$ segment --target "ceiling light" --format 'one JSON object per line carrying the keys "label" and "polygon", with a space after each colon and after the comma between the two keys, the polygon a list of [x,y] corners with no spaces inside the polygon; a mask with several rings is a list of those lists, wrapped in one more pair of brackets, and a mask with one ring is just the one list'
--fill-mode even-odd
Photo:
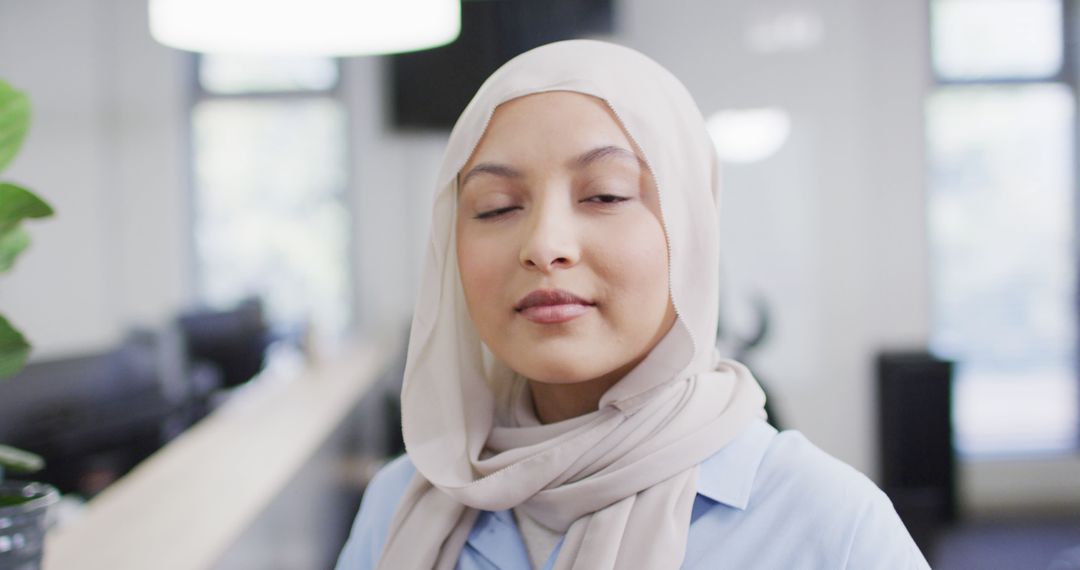
{"label": "ceiling light", "polygon": [[460,0],[149,0],[149,16],[151,35],[158,41],[169,46],[194,52],[228,54],[337,56],[367,55],[415,51],[451,43],[460,33]]}

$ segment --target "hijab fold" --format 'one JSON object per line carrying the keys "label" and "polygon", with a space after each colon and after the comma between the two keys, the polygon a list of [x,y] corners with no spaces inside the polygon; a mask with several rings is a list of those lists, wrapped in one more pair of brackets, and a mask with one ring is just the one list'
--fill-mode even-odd
{"label": "hijab fold", "polygon": [[[751,422],[764,416],[764,395],[746,366],[720,356],[715,348],[719,290],[719,165],[700,112],[686,88],[658,63],[631,48],[595,40],[567,40],[541,46],[511,59],[484,82],[453,128],[438,175],[430,235],[411,332],[402,395],[403,432],[408,454],[418,470],[396,510],[378,568],[454,568],[479,512],[519,508],[543,526],[566,534],[555,569],[678,568],[683,560],[700,463],[733,440]],[[669,252],[669,286],[677,317],[674,325],[639,365],[604,394],[595,412],[546,426],[536,419],[524,378],[493,357],[481,341],[469,317],[458,271],[455,243],[457,174],[473,152],[497,106],[518,96],[565,89],[605,100],[640,151],[655,179]]]}

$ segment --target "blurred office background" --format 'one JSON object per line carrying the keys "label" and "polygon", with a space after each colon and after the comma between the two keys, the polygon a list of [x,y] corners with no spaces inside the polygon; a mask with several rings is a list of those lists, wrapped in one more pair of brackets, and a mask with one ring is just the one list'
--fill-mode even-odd
{"label": "blurred office background", "polygon": [[[0,308],[36,344],[28,370],[0,387],[0,441],[35,447],[54,459],[45,475],[83,504],[72,507],[71,527],[109,485],[121,486],[139,462],[157,460],[182,434],[231,406],[273,361],[285,376],[305,376],[319,347],[389,337],[390,344],[341,417],[269,493],[217,548],[217,567],[301,567],[333,560],[369,473],[398,448],[394,398],[425,240],[435,172],[453,121],[481,80],[501,62],[532,45],[569,37],[609,39],[645,52],[681,78],[699,103],[724,161],[722,347],[749,363],[766,384],[774,419],[873,478],[888,491],[935,568],[1042,568],[1080,546],[1080,370],[1077,365],[1077,114],[1079,14],[1075,0],[878,0],[570,1],[463,0],[461,37],[448,47],[410,54],[332,58],[199,55],[163,46],[150,37],[146,0],[4,0],[0,5],[0,77],[31,96],[35,118],[22,153],[3,177],[32,187],[56,207],[57,217],[28,225],[35,245],[0,282]],[[275,541],[292,553],[261,566]],[[307,532],[289,525],[302,509]]]}

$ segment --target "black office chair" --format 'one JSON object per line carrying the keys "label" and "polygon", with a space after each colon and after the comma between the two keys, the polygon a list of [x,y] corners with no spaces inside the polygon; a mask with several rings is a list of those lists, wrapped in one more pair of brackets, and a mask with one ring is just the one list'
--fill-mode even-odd
{"label": "black office chair", "polygon": [[186,312],[177,317],[189,364],[195,367],[201,363],[215,367],[219,371],[222,387],[235,387],[248,381],[264,368],[266,349],[274,339],[264,318],[262,304],[259,299],[249,299],[230,310],[197,309]]}
{"label": "black office chair", "polygon": [[172,434],[170,428],[182,420],[184,402],[182,398],[171,397],[164,386],[158,366],[157,346],[130,340],[116,349],[98,353],[33,362],[18,374],[0,385],[0,441],[40,454],[46,459],[46,469],[33,477],[57,486],[61,491],[93,495],[114,479],[125,473],[164,444]]}

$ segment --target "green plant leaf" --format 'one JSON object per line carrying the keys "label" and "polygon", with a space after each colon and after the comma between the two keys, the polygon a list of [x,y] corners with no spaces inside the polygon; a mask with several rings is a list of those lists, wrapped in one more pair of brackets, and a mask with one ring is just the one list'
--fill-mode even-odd
{"label": "green plant leaf", "polygon": [[22,369],[29,355],[31,346],[24,336],[7,321],[4,317],[0,314],[0,379],[12,376]]}
{"label": "green plant leaf", "polygon": [[0,235],[0,273],[10,270],[19,254],[28,248],[30,244],[30,236],[22,227],[15,227]]}
{"label": "green plant leaf", "polygon": [[23,93],[15,89],[5,82],[0,81],[0,172],[4,169],[14,158],[21,146],[29,127],[31,110],[29,98]]}
{"label": "green plant leaf", "polygon": [[44,460],[38,455],[12,447],[0,444],[0,465],[14,472],[28,473],[38,471],[44,467]]}
{"label": "green plant leaf", "polygon": [[25,219],[32,218],[42,218],[52,216],[54,212],[53,208],[46,202],[32,192],[26,189],[11,183],[0,183],[0,235],[2,235]]}

